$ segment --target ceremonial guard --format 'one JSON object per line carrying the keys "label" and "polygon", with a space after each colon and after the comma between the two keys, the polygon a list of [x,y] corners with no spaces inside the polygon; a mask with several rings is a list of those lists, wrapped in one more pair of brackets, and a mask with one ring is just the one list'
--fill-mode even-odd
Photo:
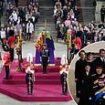
{"label": "ceremonial guard", "polygon": [[68,91],[67,86],[67,76],[68,70],[67,72],[68,65],[64,65],[61,69],[60,74],[62,76],[60,76],[62,87],[62,94],[65,95],[67,94],[67,89]]}
{"label": "ceremonial guard", "polygon": [[67,58],[65,54],[63,54],[61,60],[61,68],[60,75],[62,76],[60,76],[62,87],[62,94],[65,95],[67,94],[67,76],[68,70],[67,72],[68,67],[68,63]]}
{"label": "ceremonial guard", "polygon": [[43,73],[47,73],[47,67],[49,62],[49,58],[50,54],[48,49],[47,48],[46,43],[45,45],[44,43],[43,48],[40,54],[40,58],[43,68]]}
{"label": "ceremonial guard", "polygon": [[10,55],[9,50],[8,53],[7,51],[3,57],[3,62],[5,69],[5,79],[9,79],[10,69],[10,63],[11,65],[10,59]]}
{"label": "ceremonial guard", "polygon": [[34,72],[32,69],[32,65],[31,64],[27,67],[26,72],[26,79],[27,89],[28,95],[32,95],[33,93],[33,88],[35,79]]}
{"label": "ceremonial guard", "polygon": [[12,63],[14,59],[14,52],[15,42],[16,40],[14,35],[14,31],[12,29],[11,31],[10,29],[9,34],[10,35],[8,39],[9,50],[10,54],[10,59]]}

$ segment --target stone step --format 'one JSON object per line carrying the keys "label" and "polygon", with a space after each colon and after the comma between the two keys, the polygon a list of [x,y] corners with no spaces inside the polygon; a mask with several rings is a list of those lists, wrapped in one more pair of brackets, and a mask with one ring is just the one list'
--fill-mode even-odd
{"label": "stone step", "polygon": [[[46,25],[46,26],[48,29],[51,28],[51,29],[55,29],[55,27],[50,25]],[[35,28],[44,27],[45,27],[45,25],[35,25]]]}
{"label": "stone step", "polygon": [[40,6],[39,10],[40,14],[39,22],[35,25],[35,31],[37,32],[41,32],[44,28],[45,30],[44,26],[45,28],[45,19],[47,21],[46,30],[52,32],[50,33],[56,36],[57,33],[55,27],[53,16],[53,12],[54,8],[52,2],[52,0],[38,0]]}
{"label": "stone step", "polygon": [[27,6],[28,2],[28,0],[19,0],[19,1],[18,5],[21,6]]}
{"label": "stone step", "polygon": [[75,0],[77,1],[76,4],[79,8],[80,16],[79,15],[79,20],[77,21],[82,22],[83,22],[83,19],[81,6],[81,0]]}
{"label": "stone step", "polygon": [[[45,0],[38,0],[39,4],[46,5],[47,6],[47,5],[52,5],[52,0],[46,0],[46,3]],[[46,4],[48,4],[46,5]]]}
{"label": "stone step", "polygon": [[[51,33],[53,33],[57,34],[57,31],[51,30],[45,30],[48,31]],[[35,30],[35,34],[36,32],[37,34],[43,31],[43,29],[41,30],[40,28],[39,30]]]}
{"label": "stone step", "polygon": [[[51,22],[49,21],[46,22],[47,24],[47,26],[51,26],[55,27],[54,21]],[[45,21],[44,19],[42,22],[38,22],[38,23],[34,25],[38,26],[45,25]]]}
{"label": "stone step", "polygon": [[[40,18],[45,19],[50,19],[48,20],[53,19],[53,14],[49,14],[49,15],[45,14],[41,14],[40,17]],[[48,16],[50,15],[50,17]]]}
{"label": "stone step", "polygon": [[90,21],[94,20],[94,16],[93,11],[92,9],[84,9],[84,17],[86,22],[92,22]]}
{"label": "stone step", "polygon": [[41,11],[40,10],[40,15],[43,16],[49,16],[47,17],[51,16],[49,17],[53,16],[53,12],[49,11],[43,11],[45,10]]}
{"label": "stone step", "polygon": [[19,3],[23,3],[23,4],[28,2],[24,0],[19,0],[18,4]]}
{"label": "stone step", "polygon": [[81,7],[82,13],[84,24],[87,23],[92,22],[90,21],[94,20],[93,7],[93,0],[81,0]]}
{"label": "stone step", "polygon": [[40,9],[54,9],[54,7],[52,6],[47,5],[49,6],[41,6]]}
{"label": "stone step", "polygon": [[[46,22],[47,26],[54,26],[55,27],[54,21],[50,22]],[[38,26],[45,25],[44,19],[43,22],[41,22],[34,25]]]}
{"label": "stone step", "polygon": [[[55,27],[53,27],[49,26],[49,28],[47,25],[48,30],[49,29],[55,30]],[[39,27],[45,27],[45,25],[41,26],[35,26],[35,29],[39,29]]]}
{"label": "stone step", "polygon": [[[49,30],[50,29],[55,30],[55,27],[48,26],[50,27],[46,26]],[[39,29],[39,27],[45,27],[45,25],[41,26],[35,26],[35,29]]]}
{"label": "stone step", "polygon": [[[40,18],[39,21],[41,22],[38,24],[45,24],[45,19]],[[54,24],[53,18],[52,20],[46,19],[47,20],[47,24],[51,24],[49,23]]]}
{"label": "stone step", "polygon": [[[45,30],[45,27],[41,27],[39,28],[34,28],[36,29],[34,30],[39,32]],[[54,29],[52,29],[46,28],[46,32],[47,30],[51,32],[56,32],[56,33],[58,32]]]}
{"label": "stone step", "polygon": [[85,0],[85,6],[88,7],[88,6],[93,7],[93,0]]}
{"label": "stone step", "polygon": [[[45,27],[44,25],[42,26],[34,27],[36,28],[34,29],[39,31],[45,29]],[[47,30],[50,31],[56,31],[55,27],[46,27]]]}
{"label": "stone step", "polygon": [[53,12],[51,11],[46,11],[42,10],[40,11],[39,11],[41,16],[46,16],[50,17],[53,16]]}

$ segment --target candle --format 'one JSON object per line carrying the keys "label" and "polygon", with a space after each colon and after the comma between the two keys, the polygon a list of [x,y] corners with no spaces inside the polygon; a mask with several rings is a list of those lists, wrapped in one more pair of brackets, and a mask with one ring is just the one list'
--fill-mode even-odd
{"label": "candle", "polygon": [[67,32],[67,44],[70,49],[71,47],[71,34],[70,36],[69,32]]}

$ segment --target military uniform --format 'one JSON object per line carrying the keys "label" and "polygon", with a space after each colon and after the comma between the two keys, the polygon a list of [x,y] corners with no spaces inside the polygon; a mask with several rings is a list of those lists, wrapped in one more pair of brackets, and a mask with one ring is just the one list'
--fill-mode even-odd
{"label": "military uniform", "polygon": [[[28,72],[27,70],[26,77],[26,81],[27,87],[27,91],[30,96],[31,93],[31,96],[33,92],[34,80],[34,73],[30,70]],[[31,68],[27,68],[29,69]]]}
{"label": "military uniform", "polygon": [[67,86],[67,74],[66,67],[63,67],[61,71],[60,72],[60,78],[62,86],[62,94],[65,95],[67,94],[67,89],[68,91]]}
{"label": "military uniform", "polygon": [[40,54],[41,58],[41,62],[43,67],[43,73],[47,73],[47,66],[49,62],[48,63],[49,57],[50,53],[49,55],[49,50],[47,49],[43,49]]}
{"label": "military uniform", "polygon": [[11,64],[10,59],[10,53],[8,52],[6,52],[3,58],[4,65],[5,69],[5,79],[9,79],[10,69],[10,62]]}

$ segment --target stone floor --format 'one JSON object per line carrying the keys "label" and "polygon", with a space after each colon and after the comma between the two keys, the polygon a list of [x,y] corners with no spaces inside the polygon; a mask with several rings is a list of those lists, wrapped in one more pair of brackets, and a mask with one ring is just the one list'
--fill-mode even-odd
{"label": "stone floor", "polygon": [[77,105],[74,101],[66,102],[21,102],[17,100],[15,100],[9,97],[2,94],[0,94],[0,105]]}

